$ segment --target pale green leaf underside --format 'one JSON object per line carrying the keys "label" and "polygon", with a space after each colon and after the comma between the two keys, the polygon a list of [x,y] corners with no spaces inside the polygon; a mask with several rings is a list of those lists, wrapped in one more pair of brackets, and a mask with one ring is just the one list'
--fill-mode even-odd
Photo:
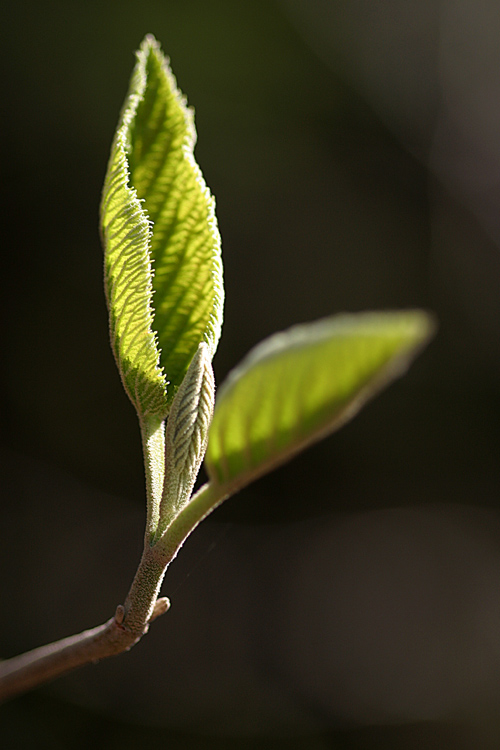
{"label": "pale green leaf underside", "polygon": [[167,425],[165,443],[166,476],[160,510],[160,519],[156,536],[160,536],[185,504],[189,501],[206,449],[209,428],[213,414],[215,386],[212,367],[206,344],[201,343],[173,402]]}
{"label": "pale green leaf underside", "polygon": [[156,40],[148,36],[141,46],[113,145],[103,192],[101,222],[105,248],[105,272],[112,344],[125,388],[140,414],[164,417],[200,343],[204,340],[213,356],[220,336],[223,296],[220,238],[216,223],[213,201],[193,157],[195,134],[192,112],[187,108]]}
{"label": "pale green leaf underside", "polygon": [[212,483],[238,488],[277,466],[308,445],[336,429],[355,413],[365,401],[391,380],[403,372],[412,358],[433,332],[433,324],[428,315],[419,311],[342,315],[295,327],[271,337],[252,350],[236,369],[232,371],[218,393],[206,457],[207,470]]}

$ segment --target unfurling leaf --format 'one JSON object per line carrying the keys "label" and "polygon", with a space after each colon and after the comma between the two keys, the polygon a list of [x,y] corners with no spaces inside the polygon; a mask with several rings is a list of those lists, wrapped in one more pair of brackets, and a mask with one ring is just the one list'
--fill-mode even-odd
{"label": "unfurling leaf", "polygon": [[214,212],[214,203],[192,154],[196,138],[192,111],[188,109],[156,40],[148,35],[141,46],[113,144],[101,202],[101,226],[105,251],[105,283],[110,319],[111,341],[123,383],[141,418],[153,417],[164,419],[200,343],[205,341],[210,357],[214,354],[219,339],[222,319],[223,291],[220,240]]}
{"label": "unfurling leaf", "polygon": [[215,385],[209,349],[205,343],[201,342],[186,375],[174,399],[168,419],[165,440],[165,457],[166,479],[160,509],[160,517],[157,536],[162,534],[170,522],[184,505],[188,502],[206,450],[209,428],[213,413]]}
{"label": "unfurling leaf", "polygon": [[209,437],[206,459],[206,466],[212,484],[226,486],[232,491],[246,484],[282,463],[311,443],[333,431],[354,415],[367,400],[394,378],[404,372],[411,360],[432,334],[434,327],[431,317],[420,311],[371,313],[335,316],[309,324],[294,327],[285,332],[276,334],[255,347],[230,375],[219,390]]}

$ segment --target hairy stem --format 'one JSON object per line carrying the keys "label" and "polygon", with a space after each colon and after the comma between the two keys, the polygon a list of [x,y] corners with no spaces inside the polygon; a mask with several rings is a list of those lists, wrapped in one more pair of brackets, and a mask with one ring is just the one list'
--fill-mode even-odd
{"label": "hairy stem", "polygon": [[174,559],[185,540],[203,519],[208,515],[224,500],[233,492],[227,491],[226,486],[221,486],[206,482],[197,492],[171,523],[157,544],[169,562]]}

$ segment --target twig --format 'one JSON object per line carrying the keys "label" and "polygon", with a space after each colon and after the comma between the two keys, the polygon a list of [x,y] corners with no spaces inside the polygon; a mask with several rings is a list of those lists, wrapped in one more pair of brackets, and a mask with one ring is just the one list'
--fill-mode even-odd
{"label": "twig", "polygon": [[27,691],[79,667],[126,651],[136,644],[148,630],[150,623],[169,609],[169,599],[157,597],[169,560],[152,547],[146,548],[124,605],[118,605],[114,618],[97,627],[41,647],[4,661],[0,661],[0,702]]}

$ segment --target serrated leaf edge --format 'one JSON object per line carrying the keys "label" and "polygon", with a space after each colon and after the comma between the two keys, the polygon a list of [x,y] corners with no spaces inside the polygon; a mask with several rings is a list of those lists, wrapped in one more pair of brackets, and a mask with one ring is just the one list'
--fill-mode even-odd
{"label": "serrated leaf edge", "polygon": [[[113,142],[101,202],[101,228],[106,264],[108,260],[109,221],[105,221],[107,207],[120,189],[125,189],[129,199],[115,217],[114,224],[123,218],[122,226],[130,221],[133,225],[126,237],[127,243],[111,265],[116,265],[127,250],[132,252],[137,269],[137,275],[143,274],[146,304],[141,300],[137,305],[144,308],[138,314],[138,327],[143,326],[142,331],[146,331],[146,347],[152,350],[156,363],[145,377],[150,383],[150,394],[158,385],[164,394],[163,404],[158,404],[158,396],[152,397],[140,387],[140,367],[136,366],[137,373],[133,389],[127,381],[126,364],[128,360],[127,353],[120,348],[120,340],[117,334],[113,304],[117,302],[112,295],[112,286],[116,286],[117,280],[111,281],[111,274],[106,270],[105,290],[109,313],[111,344],[122,382],[126,391],[142,418],[151,413],[164,418],[168,412],[166,377],[160,365],[160,353],[157,333],[153,330],[154,312],[152,303],[153,295],[151,248],[152,226],[134,187],[130,184],[130,173],[128,155],[130,148],[129,136],[131,124],[135,116],[146,86],[145,63],[148,45],[151,41],[146,38],[136,53],[137,60]],[[133,241],[135,235],[142,236],[142,257],[137,258],[137,243]],[[129,316],[128,324],[132,324],[133,317]],[[120,226],[112,233],[118,234]],[[111,168],[116,158],[117,164]]]}

